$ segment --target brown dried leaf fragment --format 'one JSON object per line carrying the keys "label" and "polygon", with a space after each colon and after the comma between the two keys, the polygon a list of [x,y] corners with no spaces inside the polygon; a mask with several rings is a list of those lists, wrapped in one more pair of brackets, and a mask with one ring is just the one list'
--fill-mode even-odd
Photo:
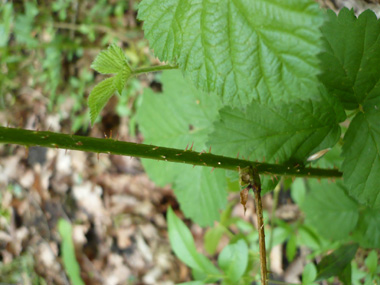
{"label": "brown dried leaf fragment", "polygon": [[248,199],[249,188],[247,187],[240,191],[240,203],[243,205],[244,209],[244,216],[246,212],[246,206]]}

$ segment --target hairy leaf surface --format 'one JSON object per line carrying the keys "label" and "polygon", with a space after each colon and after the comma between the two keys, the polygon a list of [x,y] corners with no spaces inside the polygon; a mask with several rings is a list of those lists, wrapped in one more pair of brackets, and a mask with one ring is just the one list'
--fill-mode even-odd
{"label": "hairy leaf surface", "polygon": [[248,106],[245,112],[227,107],[220,110],[220,120],[214,124],[214,132],[210,135],[209,144],[220,154],[232,156],[236,156],[238,152],[246,158],[262,161],[264,156],[266,161],[283,163],[287,162],[298,163],[303,163],[309,155],[321,149],[332,147],[340,137],[340,130],[339,123],[345,119],[345,115],[340,103],[324,94],[319,101],[303,100],[298,100],[291,103],[269,104],[255,102]]}
{"label": "hairy leaf surface", "polygon": [[356,19],[354,11],[345,8],[340,11],[338,17],[333,11],[328,11],[328,20],[322,26],[324,49],[320,56],[322,68],[323,72],[320,77],[322,81],[334,95],[338,97],[347,109],[355,109],[365,102],[375,100],[380,97],[380,22],[372,11],[368,10],[364,12]]}
{"label": "hairy leaf surface", "polygon": [[116,74],[120,72],[126,65],[129,67],[126,56],[121,48],[114,44],[112,44],[105,50],[101,51],[95,59],[91,66],[95,70],[100,73],[105,74]]}
{"label": "hairy leaf surface", "polygon": [[88,98],[88,105],[90,109],[90,113],[91,123],[93,124],[99,114],[116,90],[116,85],[115,87],[114,81],[115,81],[113,77],[106,79],[102,81],[93,88]]}
{"label": "hairy leaf surface", "polygon": [[[145,90],[142,104],[137,113],[137,119],[141,130],[145,137],[145,143],[150,143],[167,147],[172,147],[184,149],[192,145],[198,152],[205,148],[205,143],[208,134],[212,128],[212,122],[217,118],[220,101],[217,96],[200,93],[190,84],[183,77],[179,71],[167,71],[162,74],[164,93],[155,93],[149,89]],[[199,167],[193,168],[192,166],[181,164],[148,160],[143,160],[143,164],[150,178],[157,184],[162,186],[171,183],[186,216],[191,218],[200,225],[210,225],[220,217],[219,210],[226,206],[226,183],[225,172],[221,170],[211,172],[211,168]]]}
{"label": "hairy leaf surface", "polygon": [[107,50],[101,51],[92,64],[91,67],[100,73],[105,74],[117,74],[113,77],[104,80],[97,84],[91,92],[88,99],[88,103],[90,110],[91,123],[93,124],[99,114],[116,90],[120,96],[127,81],[132,74],[132,70],[127,61],[127,59],[122,49],[116,45],[113,44],[109,46]]}
{"label": "hairy leaf surface", "polygon": [[138,18],[144,22],[145,35],[158,58],[163,61],[176,62],[197,87],[208,92],[214,91],[223,98],[224,102],[240,107],[249,103],[254,99],[267,100],[297,96],[306,97],[317,91],[317,79],[318,67],[317,54],[320,48],[319,39],[321,34],[319,28],[323,20],[323,16],[318,4],[311,0],[260,0],[256,1],[246,0],[144,0],[140,3]]}
{"label": "hairy leaf surface", "polygon": [[321,184],[315,182],[311,184],[311,191],[307,196],[301,207],[306,216],[306,222],[316,228],[320,234],[326,238],[337,239],[342,239],[347,237],[353,230],[356,226],[359,216],[358,203],[350,197],[348,196],[347,191],[340,181],[334,184],[329,183],[323,180]]}
{"label": "hairy leaf surface", "polygon": [[380,162],[380,111],[374,107],[370,109],[365,109],[363,113],[359,113],[352,121],[344,138],[343,152],[344,160],[342,167],[344,182],[348,188],[350,194],[361,202],[367,204],[376,208],[380,208],[380,193],[379,184]]}

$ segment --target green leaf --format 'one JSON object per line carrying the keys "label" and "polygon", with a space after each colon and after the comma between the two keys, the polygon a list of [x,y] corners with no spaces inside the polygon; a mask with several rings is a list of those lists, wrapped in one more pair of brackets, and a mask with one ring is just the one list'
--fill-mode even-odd
{"label": "green leaf", "polygon": [[114,93],[116,91],[114,82],[115,78],[111,77],[106,79],[102,81],[93,88],[88,98],[88,105],[90,109],[90,112],[91,124],[95,124],[94,123],[97,117],[108,101]]}
{"label": "green leaf", "polygon": [[354,239],[359,242],[361,247],[368,248],[376,248],[380,249],[380,214],[378,210],[367,209],[361,214],[359,220],[358,225],[353,234]]}
{"label": "green leaf", "polygon": [[379,47],[380,41],[380,20],[377,20],[375,13],[370,10],[365,11],[356,19],[354,11],[345,8],[340,11],[338,16],[332,11],[328,11],[328,19],[324,24],[322,28],[324,49],[320,56],[322,69],[321,80],[327,87],[333,95],[337,96],[347,109],[354,109],[359,107],[359,104],[375,99],[380,96],[380,51]]}
{"label": "green leaf", "polygon": [[341,182],[333,183],[328,183],[327,181],[323,181],[320,183],[310,181],[311,192],[307,195],[305,200],[301,207],[306,216],[306,223],[315,227],[323,237],[335,239],[344,239],[353,231],[357,223],[359,216],[358,203],[346,194],[347,191],[344,187]]}
{"label": "green leaf", "polygon": [[315,279],[317,275],[317,270],[314,264],[312,263],[308,263],[304,268],[302,275],[302,284],[308,284],[312,283]]}
{"label": "green leaf", "polygon": [[219,242],[221,238],[225,232],[225,228],[221,225],[220,224],[212,228],[208,229],[204,237],[204,247],[207,252],[207,253],[212,255],[215,254],[216,251],[219,244]]}
{"label": "green leaf", "polygon": [[125,68],[129,68],[131,70],[128,64],[127,59],[122,49],[115,44],[111,44],[107,50],[101,51],[95,59],[91,66],[95,70],[100,73],[105,74],[117,74]]}
{"label": "green leaf", "polygon": [[244,240],[241,239],[234,244],[230,244],[224,248],[218,257],[218,264],[223,271],[224,271],[230,281],[234,282],[238,282],[243,275],[247,267],[248,263],[248,247]]}
{"label": "green leaf", "polygon": [[121,71],[115,76],[114,77],[114,83],[113,83],[116,90],[118,91],[119,95],[121,95],[124,87],[127,82],[127,81],[131,75],[132,72],[130,68],[126,65],[125,65]]}
{"label": "green leaf", "polygon": [[338,277],[341,282],[346,285],[351,285],[352,283],[352,267],[350,262],[344,269],[343,271],[338,274]]}
{"label": "green leaf", "polygon": [[303,163],[309,155],[319,150],[331,147],[337,142],[340,136],[340,130],[339,123],[345,119],[345,114],[339,102],[322,93],[320,100],[313,101],[309,100],[305,101],[299,100],[289,103],[268,104],[264,103],[254,103],[248,106],[244,112],[226,107],[220,110],[220,120],[214,124],[214,132],[210,135],[209,143],[217,153],[234,157],[239,152],[241,156],[248,157],[252,160],[262,161],[264,156],[266,161],[285,163],[283,162]]}
{"label": "green leaf", "polygon": [[1,21],[0,22],[0,47],[6,47],[8,42],[10,33],[11,31],[11,27],[13,20],[13,4],[11,3],[3,3],[0,8]]}
{"label": "green leaf", "polygon": [[365,260],[366,267],[367,267],[370,273],[374,275],[376,273],[378,262],[378,255],[376,251],[374,250],[373,249]]}
{"label": "green leaf", "polygon": [[291,186],[291,197],[296,203],[299,207],[304,202],[306,194],[306,189],[304,180],[301,178],[297,178],[293,183]]}
{"label": "green leaf", "polygon": [[72,239],[72,227],[70,223],[63,219],[58,220],[58,230],[62,239],[61,247],[63,263],[66,271],[72,284],[76,284],[79,285],[84,284],[80,276],[80,268],[75,255],[74,245]]}
{"label": "green leaf", "polygon": [[[139,127],[145,138],[145,143],[184,149],[193,146],[197,151],[205,150],[205,143],[208,134],[212,129],[212,123],[217,117],[221,102],[215,95],[210,95],[199,92],[183,78],[180,71],[173,70],[162,72],[163,93],[155,93],[149,89],[145,89],[142,103],[136,114]],[[225,170],[216,170],[211,173],[211,168],[196,167],[180,164],[165,162],[158,162],[150,160],[142,160],[145,169],[151,179],[158,185],[171,184],[177,196],[185,215],[201,225],[212,225],[214,221],[219,219],[220,215],[219,210],[225,207],[227,200]]]}
{"label": "green leaf", "polygon": [[183,222],[176,216],[171,208],[169,208],[167,213],[167,217],[169,237],[172,249],[178,258],[187,265],[193,269],[206,274],[220,274],[217,268],[204,256],[197,252],[195,245],[194,240],[189,230]]}
{"label": "green leaf", "polygon": [[342,166],[344,183],[348,187],[350,195],[354,197],[359,201],[375,208],[380,208],[380,193],[379,184],[380,162],[380,110],[374,109],[365,109],[363,113],[357,114],[351,123],[347,132],[344,138],[344,142],[342,155],[344,156],[344,161]]}
{"label": "green leaf", "polygon": [[287,258],[290,262],[294,260],[297,250],[297,236],[293,234],[288,241],[286,247],[286,256]]}
{"label": "green leaf", "polygon": [[225,171],[217,169],[212,172],[210,168],[202,167],[195,169],[188,165],[185,173],[181,173],[174,181],[173,186],[174,190],[185,216],[190,218],[201,226],[209,226],[220,219],[220,210],[225,208],[227,201],[227,186],[226,182]]}
{"label": "green leaf", "polygon": [[320,49],[320,27],[323,21],[323,14],[317,3],[311,0],[293,0],[289,1],[273,0],[252,1],[248,0],[222,0],[218,1],[204,0],[181,1],[177,0],[144,0],[140,3],[138,16],[144,23],[145,36],[149,41],[150,46],[161,61],[177,62],[186,75],[191,78],[197,87],[208,92],[216,92],[226,102],[239,107],[245,106],[254,99],[266,100],[299,96],[311,96],[317,91],[317,81],[316,76],[319,72],[317,54]]}
{"label": "green leaf", "polygon": [[314,281],[319,281],[327,279],[338,274],[345,269],[345,268],[351,261],[354,257],[358,248],[358,244],[351,244],[349,245],[345,245],[336,250],[332,253],[324,257],[318,265],[317,264],[318,273],[317,277]]}

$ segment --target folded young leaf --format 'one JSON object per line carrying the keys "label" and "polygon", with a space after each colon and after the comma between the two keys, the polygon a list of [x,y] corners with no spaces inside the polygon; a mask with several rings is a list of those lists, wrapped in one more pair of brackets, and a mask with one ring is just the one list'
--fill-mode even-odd
{"label": "folded young leaf", "polygon": [[[140,129],[145,137],[145,143],[185,149],[193,147],[198,151],[205,150],[205,143],[208,134],[211,130],[213,121],[217,118],[219,109],[221,105],[220,100],[214,95],[203,94],[198,91],[183,78],[180,71],[165,71],[162,75],[163,88],[164,94],[155,93],[149,89],[144,90],[143,101],[137,113],[137,119]],[[156,184],[161,185],[171,184],[186,216],[203,226],[211,224],[220,217],[219,210],[224,208],[227,202],[226,183],[225,171],[220,170],[211,172],[210,168],[198,167],[194,168],[188,165],[166,162],[158,162],[150,160],[142,160],[145,169],[149,176]]]}
{"label": "folded young leaf", "polygon": [[143,29],[151,47],[161,61],[177,62],[186,75],[200,88],[208,92],[215,91],[224,101],[240,108],[250,103],[254,99],[267,100],[282,98],[313,96],[317,91],[317,75],[319,71],[317,55],[320,49],[320,27],[323,21],[323,14],[316,2],[311,0],[261,0],[257,1],[245,0],[192,0],[188,1],[172,0],[143,0],[139,6],[138,18],[144,21]]}
{"label": "folded young leaf", "polygon": [[323,72],[320,77],[323,82],[333,95],[337,96],[341,101],[346,109],[355,109],[366,102],[371,101],[380,96],[380,22],[372,11],[368,10],[364,12],[356,19],[354,11],[345,8],[340,11],[338,17],[332,10],[328,11],[328,19],[324,24],[322,28],[324,49],[320,56],[321,64]]}
{"label": "folded young leaf", "polygon": [[91,124],[94,124],[95,120],[110,98],[114,93],[116,91],[116,87],[114,83],[114,77],[112,77],[104,80],[97,84],[92,90],[88,98],[88,105],[90,109],[90,112]]}
{"label": "folded young leaf", "polygon": [[119,94],[120,96],[122,93],[122,91],[127,81],[131,75],[132,71],[131,70],[127,64],[124,64],[122,69],[120,70],[118,74],[114,76],[114,84],[115,88]]}
{"label": "folded young leaf", "polygon": [[376,208],[380,208],[380,191],[379,184],[380,162],[380,111],[374,108],[364,109],[364,113],[357,114],[351,123],[347,132],[344,138],[343,153],[344,161],[342,166],[344,183],[348,188],[350,195],[354,197],[361,202]]}
{"label": "folded young leaf", "polygon": [[130,68],[127,62],[127,59],[122,49],[115,44],[111,44],[107,50],[101,51],[95,59],[91,66],[95,70],[100,73],[105,74],[115,74],[122,70],[126,65]]}

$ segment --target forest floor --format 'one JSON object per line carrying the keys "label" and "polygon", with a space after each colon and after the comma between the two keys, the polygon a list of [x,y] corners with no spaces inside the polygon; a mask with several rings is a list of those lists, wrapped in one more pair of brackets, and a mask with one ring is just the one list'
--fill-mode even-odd
{"label": "forest floor", "polygon": [[[75,252],[82,271],[81,277],[87,284],[173,284],[191,280],[191,272],[173,253],[169,244],[166,220],[166,211],[170,205],[183,218],[173,192],[169,186],[162,188],[155,186],[144,172],[139,159],[119,156],[88,153],[33,147],[27,148],[11,145],[0,145],[0,254],[3,265],[0,269],[0,284],[44,284],[38,279],[40,275],[47,284],[70,284],[62,265],[60,248],[61,238],[57,230],[57,223],[60,217],[72,221]],[[18,90],[17,103],[10,109],[0,111],[0,122],[9,122],[10,126],[70,133],[70,118],[63,119],[60,115],[51,112],[41,89],[34,89],[27,84],[32,78],[27,77],[18,79],[25,83]],[[131,138],[128,119],[114,112],[118,102],[115,98],[106,108],[102,121],[89,131],[82,131],[86,136],[103,137],[112,130],[114,137],[117,133],[120,140],[142,142],[140,135]],[[271,270],[279,280],[291,280],[299,283],[299,276],[305,263],[305,253],[300,250],[292,263],[287,262],[282,247],[277,247],[271,254]],[[379,1],[320,0],[323,6],[337,10],[343,6],[354,7],[358,13],[368,6],[380,15]],[[298,219],[299,211],[285,192],[281,195],[275,214],[289,221]],[[192,232],[198,249],[203,250],[203,240],[206,230],[184,219]],[[242,206],[237,202],[232,214],[253,222],[255,218],[253,201],[249,201],[247,213],[244,217]],[[67,70],[89,67],[96,52],[91,50],[74,66],[65,66]],[[60,112],[69,114],[74,102],[70,98],[60,105]],[[269,213],[273,204],[272,196],[267,194],[264,198],[264,207]],[[143,86],[156,86],[151,76],[141,78]],[[230,200],[238,199],[237,194],[231,194]],[[222,239],[219,249],[226,245]],[[210,258],[215,260],[219,251]]]}

